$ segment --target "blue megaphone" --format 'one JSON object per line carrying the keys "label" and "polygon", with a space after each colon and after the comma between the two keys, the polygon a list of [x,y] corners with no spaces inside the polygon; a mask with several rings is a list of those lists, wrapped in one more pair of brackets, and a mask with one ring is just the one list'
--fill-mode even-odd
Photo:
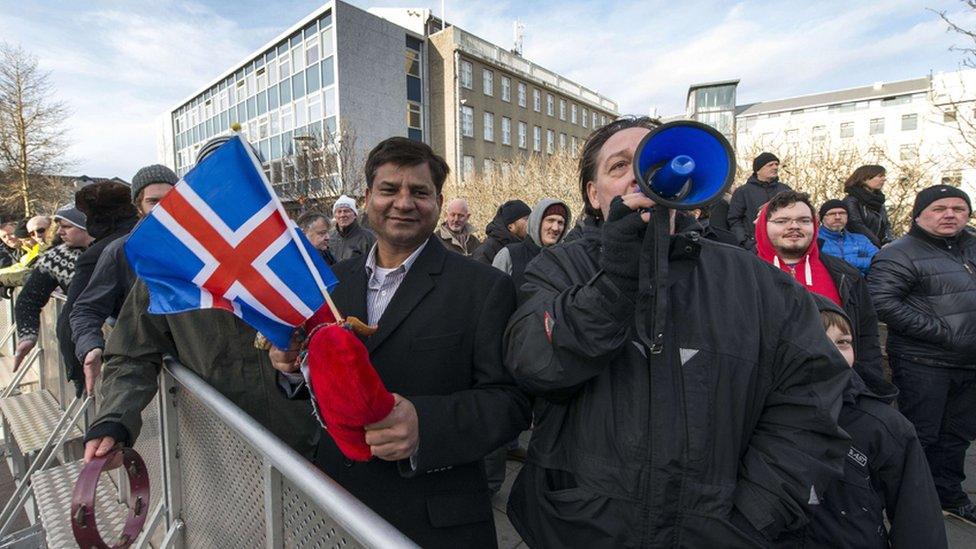
{"label": "blue megaphone", "polygon": [[700,208],[712,202],[726,192],[733,180],[736,168],[733,150],[727,139],[713,127],[694,121],[676,121],[664,124],[653,130],[642,140],[637,148],[633,164],[637,181],[642,192],[656,202],[669,208],[686,210]]}

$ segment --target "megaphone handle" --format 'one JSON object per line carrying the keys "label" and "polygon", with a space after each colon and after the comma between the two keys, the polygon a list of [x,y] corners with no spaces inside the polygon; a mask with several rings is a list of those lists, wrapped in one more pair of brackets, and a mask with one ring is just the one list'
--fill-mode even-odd
{"label": "megaphone handle", "polygon": [[638,336],[652,354],[659,354],[663,350],[667,305],[668,268],[670,237],[670,209],[658,205],[652,209],[648,228],[645,233],[639,266],[638,298],[635,310],[635,319]]}

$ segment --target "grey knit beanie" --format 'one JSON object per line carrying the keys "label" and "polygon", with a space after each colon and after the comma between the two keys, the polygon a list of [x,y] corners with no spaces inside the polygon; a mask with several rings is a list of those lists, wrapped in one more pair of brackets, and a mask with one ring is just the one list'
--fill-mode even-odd
{"label": "grey knit beanie", "polygon": [[154,164],[142,168],[133,176],[131,184],[131,195],[134,202],[139,194],[146,186],[156,183],[163,183],[176,186],[180,178],[169,168],[163,165],[158,164]]}

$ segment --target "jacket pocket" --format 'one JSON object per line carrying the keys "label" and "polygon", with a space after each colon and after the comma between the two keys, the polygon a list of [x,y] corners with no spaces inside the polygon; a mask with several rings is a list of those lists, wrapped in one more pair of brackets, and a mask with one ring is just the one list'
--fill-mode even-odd
{"label": "jacket pocket", "polygon": [[462,332],[455,332],[445,334],[416,338],[411,343],[411,349],[415,351],[424,351],[454,348],[460,346],[463,334]]}
{"label": "jacket pocket", "polygon": [[446,493],[430,495],[426,500],[428,515],[431,525],[437,528],[445,528],[492,520],[492,513],[487,493]]}

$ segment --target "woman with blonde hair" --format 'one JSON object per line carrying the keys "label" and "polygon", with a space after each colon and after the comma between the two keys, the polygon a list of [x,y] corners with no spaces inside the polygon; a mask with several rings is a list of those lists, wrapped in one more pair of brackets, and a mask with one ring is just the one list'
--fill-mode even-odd
{"label": "woman with blonde hair", "polygon": [[843,201],[847,206],[849,218],[846,229],[867,236],[875,246],[879,248],[894,240],[885,204],[885,198],[882,189],[886,181],[886,169],[879,165],[862,165],[855,170],[844,183],[845,191],[847,195]]}

